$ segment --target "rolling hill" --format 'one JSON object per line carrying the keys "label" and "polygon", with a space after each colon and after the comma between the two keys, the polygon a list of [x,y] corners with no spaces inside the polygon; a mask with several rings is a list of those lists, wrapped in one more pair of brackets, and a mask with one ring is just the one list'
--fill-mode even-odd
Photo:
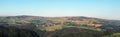
{"label": "rolling hill", "polygon": [[[19,37],[16,35],[18,35],[22,37],[89,37],[87,36],[92,37],[100,37],[113,34],[114,33],[119,33],[120,31],[120,20],[109,20],[97,18],[89,17],[79,16],[75,16],[59,17],[50,17],[34,16],[30,16],[24,15],[22,16],[6,16],[2,17],[1,15],[0,20],[0,36],[4,37],[9,36],[7,37],[12,37],[14,36]],[[23,35],[21,34],[24,33]],[[22,33],[19,33],[20,32]],[[26,35],[27,34],[29,35]],[[4,36],[5,35],[7,36]]]}

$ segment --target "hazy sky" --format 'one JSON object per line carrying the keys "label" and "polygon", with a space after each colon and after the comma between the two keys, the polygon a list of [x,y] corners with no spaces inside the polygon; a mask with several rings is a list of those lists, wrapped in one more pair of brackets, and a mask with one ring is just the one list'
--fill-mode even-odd
{"label": "hazy sky", "polygon": [[120,0],[0,0],[0,16],[9,16],[13,15],[11,16],[16,15],[29,15],[44,16],[85,16],[96,17],[105,18],[116,19],[120,19]]}

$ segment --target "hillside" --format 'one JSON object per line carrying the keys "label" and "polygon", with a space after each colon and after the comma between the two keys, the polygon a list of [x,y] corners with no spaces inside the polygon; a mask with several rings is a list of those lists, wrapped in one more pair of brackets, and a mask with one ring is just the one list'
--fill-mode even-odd
{"label": "hillside", "polygon": [[[5,37],[5,36],[1,34],[3,34],[7,35],[9,37],[9,36],[13,37],[14,36],[19,37],[15,35],[18,35],[22,37],[26,37],[26,36],[28,37],[32,36],[30,37],[36,37],[34,36],[38,37],[71,37],[69,36],[74,37],[78,37],[76,36],[81,37],[81,36],[84,37],[89,37],[87,36],[92,37],[100,37],[113,34],[114,33],[119,33],[120,31],[120,20],[109,20],[97,18],[87,17],[80,16],[76,16],[72,17],[74,16],[66,17],[49,17],[33,16],[27,16],[23,15],[25,16],[8,16],[0,17],[0,36]],[[25,33],[24,36],[23,36],[19,33],[17,31]],[[34,33],[28,32],[30,31],[34,32]],[[33,35],[35,32],[36,35],[35,36]],[[25,35],[28,34],[30,35]],[[27,33],[26,31],[27,29]],[[5,28],[7,29],[4,29]],[[12,30],[14,31],[11,31]],[[9,33],[10,32],[12,33]],[[12,35],[9,35],[10,34]]]}

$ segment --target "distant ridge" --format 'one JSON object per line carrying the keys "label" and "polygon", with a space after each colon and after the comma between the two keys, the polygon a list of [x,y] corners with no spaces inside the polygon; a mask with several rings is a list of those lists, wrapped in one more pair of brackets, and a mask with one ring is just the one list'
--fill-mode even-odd
{"label": "distant ridge", "polygon": [[[104,20],[114,20],[114,19],[97,18],[97,17],[86,17],[86,16],[59,16],[60,17],[34,16],[34,15],[0,16],[0,17],[14,18],[14,17],[18,17],[18,18],[32,17],[32,18],[34,17],[34,18],[44,17],[44,18],[85,18],[85,19],[102,19],[103,20],[104,19]],[[116,20],[116,19],[115,20]]]}

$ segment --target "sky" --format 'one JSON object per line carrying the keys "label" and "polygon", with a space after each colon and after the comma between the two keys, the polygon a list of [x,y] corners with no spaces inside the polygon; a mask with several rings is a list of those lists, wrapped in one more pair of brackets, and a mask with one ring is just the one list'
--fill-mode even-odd
{"label": "sky", "polygon": [[81,16],[96,17],[108,19],[120,19],[120,0],[0,0],[0,16],[12,16],[23,15],[27,15],[42,16],[50,16],[54,17],[63,16]]}

